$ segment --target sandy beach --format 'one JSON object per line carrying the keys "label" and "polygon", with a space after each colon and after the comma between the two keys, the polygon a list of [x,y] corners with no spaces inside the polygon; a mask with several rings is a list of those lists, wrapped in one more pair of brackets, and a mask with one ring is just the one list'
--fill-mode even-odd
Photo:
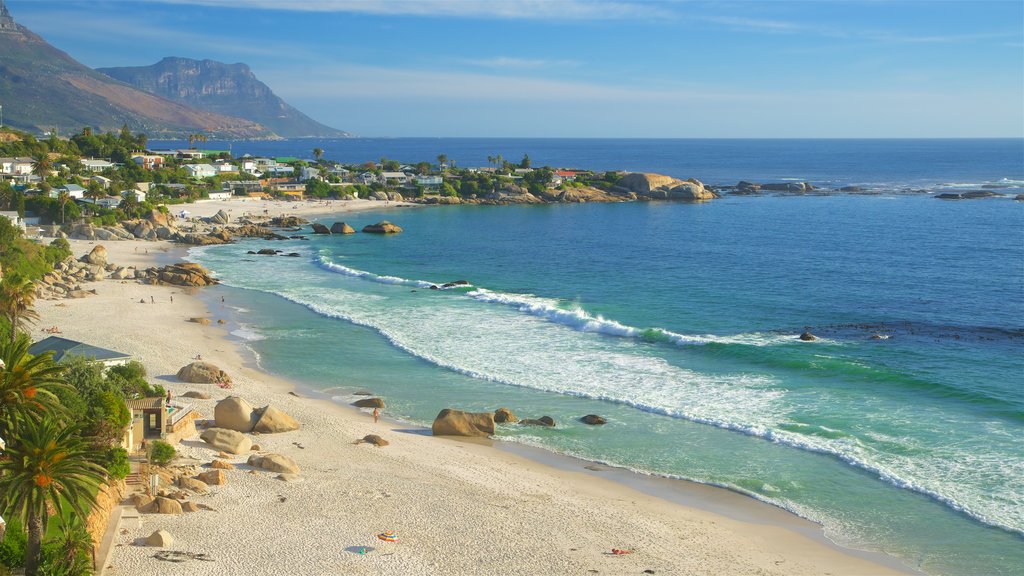
{"label": "sandy beach", "polygon": [[[217,401],[229,395],[241,396],[254,406],[276,405],[302,424],[300,431],[252,437],[263,452],[282,453],[301,465],[303,482],[285,483],[266,471],[252,473],[245,456],[235,457],[226,484],[193,499],[214,509],[181,515],[143,514],[142,527],[119,532],[106,574],[226,575],[293,574],[641,574],[650,569],[654,574],[909,574],[893,562],[880,562],[829,544],[806,521],[736,494],[715,504],[742,508],[726,515],[666,500],[590,471],[551,466],[484,443],[432,437],[427,430],[384,420],[376,424],[367,413],[306,394],[290,382],[256,369],[251,357],[216,321],[229,318],[230,308],[217,302],[216,287],[208,288],[210,308],[189,289],[108,279],[85,286],[98,292],[88,298],[38,302],[34,338],[45,337],[41,329],[58,326],[63,336],[131,354],[145,364],[151,381],[162,384],[177,397],[192,389],[211,393],[212,400],[188,400],[208,419]],[[209,216],[224,208],[237,218],[244,213],[312,215],[384,207],[380,202],[331,203],[204,202],[184,207],[195,216]],[[164,242],[124,241],[104,243],[111,263],[144,267],[175,261],[185,253],[182,247]],[[181,384],[173,374],[198,355],[226,371],[234,381],[229,391],[210,384]],[[155,549],[133,544],[161,527],[174,536],[173,550],[207,554],[213,561],[164,562],[154,558]],[[206,464],[218,453],[197,438],[182,442],[179,454]],[[379,434],[391,444],[382,448],[352,442],[368,434]],[[76,258],[89,251],[96,242],[71,241]],[[401,540],[393,543],[379,541],[375,534],[394,530]],[[703,498],[721,490],[704,487],[690,497]],[[205,327],[187,319],[208,316],[213,322]],[[612,555],[612,548],[633,550],[632,555]]]}

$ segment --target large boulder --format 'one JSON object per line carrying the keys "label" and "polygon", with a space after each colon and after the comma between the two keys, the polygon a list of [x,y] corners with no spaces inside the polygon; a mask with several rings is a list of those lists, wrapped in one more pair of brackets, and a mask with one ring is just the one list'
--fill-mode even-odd
{"label": "large boulder", "polygon": [[208,428],[201,433],[200,438],[205,442],[215,449],[233,454],[241,454],[249,452],[253,442],[248,437],[237,431],[220,428]]}
{"label": "large boulder", "polygon": [[82,257],[81,261],[92,265],[105,266],[107,263],[107,251],[105,247],[101,245],[97,245],[87,254]]}
{"label": "large boulder", "polygon": [[432,425],[432,433],[436,436],[489,436],[494,434],[495,430],[494,414],[489,412],[481,413],[475,413],[446,408],[439,412]]}
{"label": "large boulder", "polygon": [[146,219],[150,220],[155,226],[159,226],[172,228],[175,227],[174,216],[168,212],[162,212],[154,208],[150,213],[146,215]]}
{"label": "large boulder", "polygon": [[252,431],[256,422],[256,415],[252,406],[245,400],[236,396],[230,396],[217,403],[214,410],[214,419],[217,427],[247,433]]}
{"label": "large boulder", "polygon": [[226,373],[214,365],[203,361],[197,361],[181,368],[176,375],[178,379],[184,382],[195,383],[230,383],[231,379]]}
{"label": "large boulder", "polygon": [[155,531],[149,536],[146,538],[145,542],[146,546],[168,548],[173,545],[173,537],[166,531],[161,529]]}
{"label": "large boulder", "polygon": [[229,215],[223,210],[219,210],[216,214],[208,219],[208,222],[215,224],[219,224],[223,225],[229,223],[230,219]]}
{"label": "large boulder", "polygon": [[182,514],[183,512],[180,502],[170,498],[162,497],[157,497],[153,505],[156,507],[155,512],[161,514]]}
{"label": "large boulder", "polygon": [[262,411],[253,429],[254,432],[263,433],[278,433],[296,430],[300,428],[300,424],[292,417],[281,410],[271,405],[267,405]]}
{"label": "large boulder", "polygon": [[202,399],[204,400],[211,399],[211,395],[207,392],[193,391],[188,391],[181,396],[196,399]]}
{"label": "large boulder", "polygon": [[661,188],[665,188],[670,189],[683,183],[673,177],[658,174],[648,173],[631,173],[624,176],[617,184],[617,186],[631,192],[641,195],[647,195],[652,191]]}
{"label": "large boulder", "polygon": [[385,405],[384,401],[380,398],[364,398],[360,399],[353,403],[354,407],[365,408],[378,408],[383,409]]}
{"label": "large boulder", "polygon": [[556,425],[555,421],[551,417],[547,416],[543,416],[538,419],[524,419],[519,421],[519,424],[523,425],[534,426],[551,427],[555,427]]}
{"label": "large boulder", "polygon": [[388,234],[394,234],[402,232],[402,228],[386,220],[377,223],[365,226],[361,231],[365,233]]}
{"label": "large boulder", "polygon": [[209,490],[208,485],[204,482],[198,479],[192,478],[183,475],[178,477],[177,483],[180,488],[187,489],[194,492],[202,494],[207,493]]}
{"label": "large boulder", "polygon": [[251,455],[247,461],[247,464],[254,467],[272,472],[291,474],[298,474],[300,471],[298,464],[286,456],[279,454],[269,454],[265,455]]}
{"label": "large boulder", "polygon": [[507,408],[502,407],[496,410],[494,414],[494,421],[497,423],[514,423],[518,421],[518,418]]}
{"label": "large boulder", "polygon": [[209,485],[222,485],[226,484],[226,476],[223,469],[213,469],[200,474],[195,478]]}
{"label": "large boulder", "polygon": [[193,286],[200,287],[216,284],[217,280],[210,275],[209,271],[197,264],[191,263],[179,263],[181,264],[168,265],[162,268],[149,268],[144,274],[151,279],[151,283],[161,283],[182,286]]}
{"label": "large boulder", "polygon": [[606,419],[598,415],[590,414],[580,417],[580,421],[585,424],[592,425],[602,425],[606,423]]}
{"label": "large boulder", "polygon": [[314,234],[332,234],[328,227],[323,224],[319,223],[312,223],[312,230]]}
{"label": "large boulder", "polygon": [[335,222],[330,229],[330,233],[335,234],[353,234],[357,231],[345,222]]}
{"label": "large boulder", "polygon": [[668,192],[669,199],[673,199],[691,201],[700,201],[714,199],[716,196],[714,192],[704,187],[702,183],[694,179],[692,179],[671,188]]}

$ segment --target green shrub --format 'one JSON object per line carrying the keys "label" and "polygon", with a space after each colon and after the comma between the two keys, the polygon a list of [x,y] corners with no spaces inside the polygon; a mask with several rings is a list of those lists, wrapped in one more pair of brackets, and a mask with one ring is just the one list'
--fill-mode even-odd
{"label": "green shrub", "polygon": [[168,443],[160,440],[158,440],[153,442],[150,452],[150,460],[155,463],[160,465],[164,465],[174,458],[176,454],[174,447]]}
{"label": "green shrub", "polygon": [[3,541],[0,544],[0,564],[8,568],[17,568],[24,565],[25,554],[27,545],[27,533],[17,518],[12,517],[8,519],[6,530]]}
{"label": "green shrub", "polygon": [[124,448],[116,447],[111,449],[107,452],[106,459],[106,468],[109,476],[115,480],[120,480],[126,478],[130,473],[130,463],[128,457],[128,453]]}

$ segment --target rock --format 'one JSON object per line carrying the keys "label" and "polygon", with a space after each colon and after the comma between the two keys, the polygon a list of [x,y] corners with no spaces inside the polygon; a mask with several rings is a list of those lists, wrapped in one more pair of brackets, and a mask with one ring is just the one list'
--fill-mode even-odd
{"label": "rock", "polygon": [[219,282],[211,276],[208,270],[197,264],[191,263],[179,263],[181,264],[168,265],[161,268],[151,268],[145,271],[144,276],[155,280],[149,283],[162,283],[183,286],[207,286],[216,284]]}
{"label": "rock", "polygon": [[79,261],[84,262],[94,265],[103,266],[107,265],[107,251],[103,245],[97,245],[86,255],[83,256]]}
{"label": "rock", "polygon": [[208,219],[208,222],[215,224],[219,224],[223,225],[229,223],[230,219],[229,215],[223,210],[219,210],[216,214]]}
{"label": "rock", "polygon": [[196,512],[200,510],[198,505],[190,501],[186,501],[181,503],[182,508],[183,512],[187,513]]}
{"label": "rock", "polygon": [[364,436],[362,439],[356,441],[356,444],[364,443],[368,443],[373,445],[377,447],[381,447],[388,446],[389,442],[385,440],[381,437],[377,435],[372,434]]}
{"label": "rock", "polygon": [[469,281],[465,280],[457,280],[455,281],[447,282],[440,287],[444,289],[461,286],[468,286],[470,285]]}
{"label": "rock", "polygon": [[291,459],[283,455],[277,454],[268,454],[266,455],[253,455],[249,457],[247,464],[254,467],[273,472],[292,474],[298,474],[300,470],[299,466]]}
{"label": "rock", "polygon": [[668,191],[668,195],[669,199],[683,200],[688,201],[702,201],[716,198],[717,196],[714,192],[704,187],[701,182],[691,179],[691,180],[674,187]]}
{"label": "rock", "polygon": [[446,408],[439,412],[432,425],[432,433],[436,436],[489,436],[494,434],[495,430],[494,415],[490,413],[475,413]]}
{"label": "rock", "polygon": [[817,340],[817,337],[808,331],[805,331],[798,336],[801,341],[813,341]]}
{"label": "rock", "polygon": [[253,430],[257,417],[252,406],[242,398],[235,396],[230,396],[217,403],[214,410],[214,419],[217,427],[247,433]]}
{"label": "rock", "polygon": [[1015,196],[1014,200],[1020,202],[1024,202],[1024,194],[1017,194],[1019,195]]}
{"label": "rock", "polygon": [[251,440],[239,432],[222,428],[208,428],[202,432],[200,438],[215,449],[234,454],[241,454],[249,451],[252,446]]}
{"label": "rock", "polygon": [[671,188],[683,182],[668,176],[650,173],[631,173],[624,176],[617,184],[618,187],[640,195],[648,195],[650,192],[659,188]]}
{"label": "rock", "polygon": [[184,382],[195,383],[230,383],[231,379],[227,374],[214,365],[203,361],[196,361],[180,369],[176,375],[178,379]]}
{"label": "rock", "polygon": [[279,216],[271,219],[269,224],[272,226],[282,228],[296,228],[304,225],[309,222],[302,218],[295,216]]}
{"label": "rock", "polygon": [[189,319],[189,322],[201,324],[199,325],[210,325],[210,321],[208,318],[200,317],[194,317]]}
{"label": "rock", "polygon": [[146,546],[168,548],[173,545],[173,537],[166,531],[161,529],[155,531],[145,539]]}
{"label": "rock", "polygon": [[271,405],[264,408],[253,429],[254,432],[263,433],[278,433],[296,430],[300,428],[300,424],[292,417],[281,410]]}
{"label": "rock", "polygon": [[157,497],[155,502],[156,508],[156,512],[160,514],[182,514],[183,512],[181,505],[179,502],[170,498],[161,497]]}
{"label": "rock", "polygon": [[196,399],[209,399],[212,397],[209,393],[197,391],[188,391],[181,396]]}
{"label": "rock", "polygon": [[299,253],[291,252],[293,253],[289,253],[285,254],[285,256],[290,257],[301,257],[301,254]]}
{"label": "rock", "polygon": [[332,234],[328,227],[323,224],[319,223],[313,223],[312,228],[313,234]]}
{"label": "rock", "polygon": [[233,456],[225,452],[219,452],[217,455],[218,458],[227,459],[229,459]]}
{"label": "rock", "polygon": [[859,186],[844,186],[839,189],[841,192],[854,193],[863,191],[863,188]]}
{"label": "rock", "polygon": [[787,182],[783,183],[777,183],[761,184],[761,190],[778,191],[796,193],[804,193],[815,190],[815,187],[809,183],[803,182]]}
{"label": "rock", "polygon": [[606,419],[598,415],[590,414],[584,416],[580,418],[580,421],[586,424],[591,425],[602,425],[606,423]]}
{"label": "rock", "polygon": [[378,408],[383,409],[385,405],[384,401],[380,398],[373,397],[375,398],[365,398],[357,400],[352,404],[356,407],[365,408]]}
{"label": "rock", "polygon": [[514,423],[518,421],[518,418],[507,408],[500,408],[495,411],[494,416],[494,421],[497,423]]}
{"label": "rock", "polygon": [[555,421],[551,417],[547,416],[543,416],[538,419],[524,419],[519,422],[522,425],[528,425],[548,427],[555,427]]}
{"label": "rock", "polygon": [[252,444],[251,449],[253,451],[261,451],[261,446],[258,444]]}
{"label": "rock", "polygon": [[232,470],[236,467],[232,464],[223,460],[215,459],[211,462],[210,467],[214,469],[227,470]]}
{"label": "rock", "polygon": [[209,489],[208,485],[203,481],[185,476],[179,476],[177,480],[178,486],[181,488],[187,489],[200,494],[207,493]]}
{"label": "rock", "polygon": [[268,248],[264,248],[255,252],[255,254],[260,255],[271,255],[271,256],[275,255],[280,251],[273,249]]}
{"label": "rock", "polygon": [[365,233],[386,234],[393,234],[400,233],[404,230],[402,228],[386,220],[377,223],[365,226],[361,231]]}
{"label": "rock", "polygon": [[344,222],[335,222],[330,229],[330,233],[335,234],[353,234],[357,231],[348,224]]}
{"label": "rock", "polygon": [[279,474],[276,479],[284,481],[288,483],[296,483],[304,481],[304,478],[295,474]]}
{"label": "rock", "polygon": [[132,495],[130,502],[136,509],[136,510],[141,512],[150,507],[155,501],[155,497],[141,493],[137,493]]}
{"label": "rock", "polygon": [[226,484],[226,475],[223,469],[214,469],[200,474],[195,478],[209,485],[222,485]]}

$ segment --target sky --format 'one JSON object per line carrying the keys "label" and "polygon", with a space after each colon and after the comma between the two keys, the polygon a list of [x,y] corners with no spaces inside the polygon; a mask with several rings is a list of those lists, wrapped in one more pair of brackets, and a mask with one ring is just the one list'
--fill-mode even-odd
{"label": "sky", "polygon": [[703,138],[1024,137],[1024,1],[928,1],[834,0],[802,1],[458,0],[6,0],[14,18],[89,67],[150,65],[167,56],[245,63],[282,98],[320,122],[361,136],[600,137]]}

